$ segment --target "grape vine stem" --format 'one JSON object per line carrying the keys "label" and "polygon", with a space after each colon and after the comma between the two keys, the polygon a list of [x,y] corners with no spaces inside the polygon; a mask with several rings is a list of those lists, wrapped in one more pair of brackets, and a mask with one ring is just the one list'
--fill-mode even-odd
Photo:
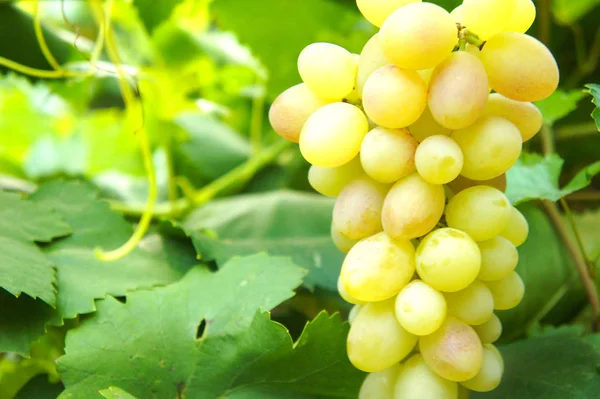
{"label": "grape vine stem", "polygon": [[[553,223],[561,239],[565,245],[575,265],[593,311],[592,327],[594,331],[600,331],[600,300],[595,282],[590,271],[589,264],[581,238],[576,225],[568,207],[566,200],[562,199],[561,202],[567,214],[567,219],[577,239],[577,243],[573,241],[568,232],[568,229],[560,212],[556,203],[546,200],[542,201],[542,205]],[[545,155],[550,155],[554,150],[554,135],[551,125],[545,125],[542,129],[541,134],[542,146]]]}

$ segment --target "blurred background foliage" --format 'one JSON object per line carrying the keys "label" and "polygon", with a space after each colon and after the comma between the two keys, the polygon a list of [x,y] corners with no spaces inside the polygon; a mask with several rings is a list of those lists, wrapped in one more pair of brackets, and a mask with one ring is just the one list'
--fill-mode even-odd
{"label": "blurred background foliage", "polygon": [[[157,216],[168,219],[178,219],[191,241],[179,229],[157,224],[152,228],[198,250],[207,262],[223,263],[232,256],[263,251],[288,255],[310,272],[297,296],[272,313],[297,336],[307,320],[324,308],[346,314],[348,307],[338,297],[334,287],[343,257],[329,240],[329,226],[332,201],[315,195],[305,179],[308,168],[295,146],[282,145],[266,119],[269,103],[284,89],[299,82],[295,61],[303,46],[316,41],[334,42],[357,54],[376,29],[360,16],[353,0],[111,0],[114,36],[126,71],[135,81],[143,103],[144,125],[150,138],[159,190]],[[41,18],[49,47],[61,64],[74,70],[93,72],[86,78],[39,80],[3,68],[0,83],[0,186],[27,191],[37,184],[56,178],[83,178],[100,187],[102,197],[135,222],[143,209],[149,187],[136,133],[137,125],[126,117],[113,66],[105,56],[94,66],[88,60],[100,29],[86,1],[44,1],[40,2]],[[600,82],[600,0],[537,0],[538,18],[530,33],[549,45],[561,68],[561,88],[552,97],[538,104],[551,131],[555,151],[564,161],[564,166],[549,172],[549,179],[560,178],[561,186],[600,157],[599,115],[590,117],[595,108],[583,85]],[[526,299],[517,309],[500,313],[505,326],[503,342],[540,333],[541,325],[569,323],[591,326],[586,296],[563,238],[539,203],[531,202],[519,206],[532,227],[529,240],[520,250],[519,272],[527,285]],[[31,1],[0,1],[0,56],[35,68],[50,69],[37,43],[33,27]],[[597,267],[600,262],[600,180],[595,179],[587,190],[567,196],[583,239],[587,259]],[[529,152],[542,152],[545,144],[538,137],[526,145]],[[459,0],[434,0],[449,10],[460,4]],[[519,169],[512,176],[519,179]]]}

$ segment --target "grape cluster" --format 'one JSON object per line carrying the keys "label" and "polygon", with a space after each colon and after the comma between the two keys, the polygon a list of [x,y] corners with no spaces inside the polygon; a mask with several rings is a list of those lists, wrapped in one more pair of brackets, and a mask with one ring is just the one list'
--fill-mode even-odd
{"label": "grape cluster", "polygon": [[303,82],[283,92],[274,102],[268,115],[275,132],[299,145],[304,158],[311,164],[308,179],[315,191],[336,198],[330,235],[337,247],[346,254],[337,286],[341,296],[353,305],[347,351],[351,362],[359,369],[370,373],[362,386],[360,398],[450,399],[469,394],[467,390],[491,391],[500,383],[504,367],[501,355],[492,344],[500,337],[502,326],[494,311],[517,307],[524,294],[524,283],[515,271],[518,261],[517,249],[528,237],[528,222],[505,196],[506,173],[519,157],[524,143],[542,128],[542,115],[532,102],[546,98],[556,90],[560,74],[553,56],[541,42],[525,34],[535,19],[535,7],[531,0],[467,0],[451,13],[436,5],[415,0],[357,0],[358,8],[369,21],[381,29],[366,44],[359,56],[331,43],[313,43],[299,54],[298,69]]}

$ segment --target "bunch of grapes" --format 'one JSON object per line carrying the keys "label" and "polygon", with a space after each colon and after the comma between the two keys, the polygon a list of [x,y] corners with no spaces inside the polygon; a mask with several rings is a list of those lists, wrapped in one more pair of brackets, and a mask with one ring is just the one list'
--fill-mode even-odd
{"label": "bunch of grapes", "polygon": [[483,392],[495,389],[501,381],[504,366],[500,352],[492,345],[501,335],[502,325],[493,311],[511,309],[521,302],[525,285],[515,270],[519,259],[517,249],[528,237],[528,222],[505,196],[506,173],[517,160],[525,143],[542,128],[542,115],[532,102],[546,98],[556,90],[560,74],[552,54],[541,42],[525,34],[535,19],[535,7],[531,0],[467,0],[451,13],[436,5],[415,0],[357,0],[359,9],[368,20],[381,29],[366,44],[359,56],[331,43],[315,43],[306,47],[299,56],[298,69],[303,82],[283,92],[273,103],[269,116],[276,133],[298,144],[305,159],[312,164],[308,178],[315,191],[336,198],[331,228],[332,240],[346,255],[338,283],[339,294],[352,305],[347,350],[350,360],[358,369],[371,373],[362,386],[360,398],[452,399],[469,393],[466,389]]}

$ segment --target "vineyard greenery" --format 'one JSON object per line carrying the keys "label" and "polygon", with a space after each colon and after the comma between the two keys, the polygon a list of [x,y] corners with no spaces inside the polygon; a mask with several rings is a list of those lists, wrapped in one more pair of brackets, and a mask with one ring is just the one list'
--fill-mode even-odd
{"label": "vineyard greenery", "polygon": [[[455,29],[457,0],[403,1],[423,19],[387,12],[367,0],[27,0],[0,3],[0,399],[120,399],[397,398],[418,399],[421,380],[453,398],[588,399],[600,397],[600,233],[600,71],[600,0],[534,0],[537,12],[522,59],[544,58],[522,75],[539,84],[531,99],[503,84],[515,77],[519,57],[494,59],[494,25],[477,23]],[[432,367],[450,330],[479,342],[456,355],[469,372]],[[536,104],[522,107],[518,127],[495,115],[515,99]],[[506,150],[492,156],[481,143],[470,141],[473,131],[503,132],[486,138]],[[533,16],[528,8],[511,21],[513,31],[525,30]],[[345,67],[329,77],[318,74],[323,58]],[[453,259],[444,273],[427,269],[447,254]],[[434,163],[440,151],[457,161],[455,169]],[[387,257],[402,258],[410,269],[389,270]],[[359,201],[377,214],[369,220],[356,212]],[[547,67],[552,54],[561,73],[557,90],[552,67]],[[398,214],[409,209],[407,219],[421,217],[418,223],[398,223]],[[411,304],[428,317],[419,320],[404,308]],[[409,43],[403,36],[433,22]],[[497,0],[464,0],[492,8]],[[464,83],[449,96],[447,89],[457,79]],[[366,67],[352,55],[368,53]],[[488,268],[480,271],[480,253],[487,257]],[[486,181],[489,187],[471,187],[473,180]],[[429,46],[429,57],[421,57],[421,46]],[[390,331],[404,338],[389,343]],[[441,71],[421,72],[442,63]],[[435,247],[445,240],[452,249]],[[503,5],[493,21],[502,20]]]}

